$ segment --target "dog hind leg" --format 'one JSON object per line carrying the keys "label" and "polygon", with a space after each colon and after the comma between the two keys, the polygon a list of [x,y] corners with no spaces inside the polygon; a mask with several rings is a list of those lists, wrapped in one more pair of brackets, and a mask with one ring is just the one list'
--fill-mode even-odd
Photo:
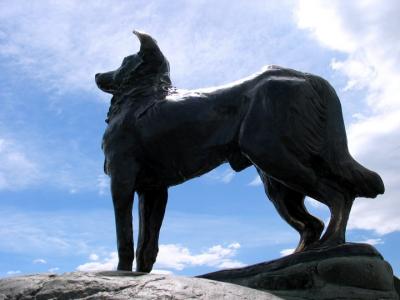
{"label": "dog hind leg", "polygon": [[325,204],[329,207],[331,214],[331,218],[328,226],[326,231],[319,242],[320,246],[325,247],[336,246],[334,245],[342,244],[346,242],[345,238],[346,228],[354,198],[341,192],[332,190],[325,198]]}
{"label": "dog hind leg", "polygon": [[295,252],[299,252],[305,250],[319,240],[319,239],[324,227],[324,223],[320,220],[309,213],[304,205],[305,195],[292,189],[291,189],[278,181],[268,176],[263,171],[259,170],[258,171],[264,184],[265,192],[276,208],[279,214],[283,217],[286,222],[299,232],[300,236],[300,240]]}

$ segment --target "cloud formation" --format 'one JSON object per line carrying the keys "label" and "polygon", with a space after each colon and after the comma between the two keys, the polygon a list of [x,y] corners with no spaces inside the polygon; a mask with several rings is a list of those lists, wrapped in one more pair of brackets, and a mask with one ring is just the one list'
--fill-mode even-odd
{"label": "cloud formation", "polygon": [[[27,6],[22,4],[22,0],[12,5],[3,6],[0,15],[0,22],[2,29],[0,43],[0,55],[9,58],[12,62],[37,80],[46,81],[48,87],[65,93],[70,87],[86,90],[94,89],[93,74],[106,67],[116,66],[124,56],[132,50],[134,43],[130,44],[126,43],[130,31],[120,29],[129,23],[134,24],[134,20],[147,17],[145,11],[132,10],[127,1],[122,1],[114,6],[110,1],[102,2],[89,1],[84,3],[79,1],[59,2],[47,1],[31,3]],[[118,17],[118,21],[111,26],[105,21]]]}
{"label": "cloud formation", "polygon": [[[28,137],[9,138],[10,134],[6,134],[2,135],[0,131],[0,190],[9,190],[13,191],[43,185],[51,186],[68,190],[72,194],[82,190],[97,190],[100,196],[108,193],[109,178],[103,174],[98,175],[102,170],[102,165],[101,160],[98,160],[83,153],[83,149],[74,141],[65,141],[57,145],[41,140],[38,141]],[[16,137],[19,133],[13,133]],[[61,137],[54,137],[55,140]]]}
{"label": "cloud formation", "polygon": [[290,255],[291,253],[292,255],[295,250],[295,248],[288,248],[286,249],[282,249],[280,252],[281,257]]}
{"label": "cloud formation", "polygon": [[[225,247],[220,245],[216,245],[198,254],[192,254],[189,249],[180,245],[172,244],[161,244],[159,247],[159,251],[155,268],[156,268],[155,273],[169,274],[173,272],[164,269],[175,270],[180,271],[187,267],[200,266],[204,266],[215,267],[219,269],[241,267],[245,265],[237,260],[233,259],[240,247],[240,243],[233,243]],[[89,272],[107,270],[115,270],[118,263],[118,256],[117,252],[111,252],[109,255],[100,260],[96,259],[94,262],[92,255],[88,258],[93,261],[82,264],[77,267],[77,271],[87,271]],[[157,270],[157,268],[161,268],[161,270]]]}
{"label": "cloud formation", "polygon": [[234,170],[233,170],[229,167],[228,167],[223,170],[219,169],[215,169],[205,175],[205,178],[211,179],[211,180],[219,182],[226,184],[230,183],[236,174]]}
{"label": "cloud formation", "polygon": [[247,184],[250,186],[261,186],[263,184],[261,179],[259,175],[256,175],[252,181]]}
{"label": "cloud formation", "polygon": [[[68,212],[18,212],[13,209],[0,209],[0,251],[7,253],[11,253],[22,254],[26,256],[33,256],[32,260],[34,264],[43,264],[47,261],[38,257],[82,255],[88,253],[90,249],[95,249],[104,243],[112,243],[115,234],[112,222],[112,212],[99,211],[95,212],[80,211]],[[101,241],[96,240],[98,236],[102,237]]]}
{"label": "cloud formation", "polygon": [[118,263],[118,256],[117,252],[111,252],[108,256],[102,259],[102,261],[93,261],[93,260],[90,256],[89,258],[90,262],[85,263],[78,266],[76,269],[78,271],[92,272],[110,270],[116,270]]}
{"label": "cloud formation", "polygon": [[34,262],[32,263],[37,264],[46,264],[47,262],[45,259],[39,258],[32,261]]}
{"label": "cloud formation", "polygon": [[[277,47],[267,47],[266,44],[283,46],[283,38],[273,34],[275,27],[291,20],[288,8],[293,4],[292,0],[281,1],[277,4],[260,0],[248,2],[242,1],[233,3],[226,0],[215,2],[206,1],[190,2],[179,0],[172,4],[164,1],[152,2],[140,0],[134,2],[123,0],[116,3],[110,0],[102,1],[80,1],[56,2],[48,0],[30,3],[28,7],[20,0],[3,7],[0,13],[0,55],[22,70],[26,75],[46,84],[47,88],[63,93],[76,89],[87,91],[95,91],[94,73],[117,68],[124,57],[137,51],[139,47],[138,42],[131,33],[132,29],[143,30],[152,34],[157,40],[169,59],[172,67],[172,76],[175,82],[191,87],[201,87],[202,84],[211,85],[219,84],[248,75],[249,69],[253,72],[270,62],[267,58],[278,51]],[[248,61],[248,55],[265,58],[265,61]],[[206,23],[203,16],[207,16]]]}
{"label": "cloud formation", "polygon": [[13,275],[21,274],[21,271],[19,270],[10,270],[9,272],[8,270],[6,274],[10,276],[15,276]]}
{"label": "cloud formation", "polygon": [[31,160],[25,150],[12,140],[3,138],[0,137],[0,190],[6,189],[11,190],[19,189],[33,184],[40,180],[41,176],[40,168],[35,161]]}
{"label": "cloud formation", "polygon": [[170,269],[181,270],[187,267],[198,266],[206,266],[215,267],[219,269],[226,268],[231,268],[244,266],[244,264],[239,261],[232,259],[236,254],[240,247],[240,243],[233,243],[225,247],[220,245],[216,245],[198,254],[192,254],[188,248],[178,245],[172,244],[160,245],[160,250],[157,261],[157,267]]}
{"label": "cloud formation", "polygon": [[384,244],[384,241],[380,238],[369,238],[369,239],[358,241],[360,243],[366,243],[371,245],[375,245]]}

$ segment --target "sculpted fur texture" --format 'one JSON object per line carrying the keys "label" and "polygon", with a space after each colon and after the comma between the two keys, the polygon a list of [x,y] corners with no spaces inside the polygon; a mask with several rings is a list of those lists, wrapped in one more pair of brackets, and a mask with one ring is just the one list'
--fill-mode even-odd
{"label": "sculpted fur texture", "polygon": [[[277,66],[269,66],[259,73],[227,86],[190,91],[177,90],[172,86],[169,74],[169,63],[152,37],[147,34],[134,31],[141,43],[140,52],[125,58],[117,70],[105,73],[96,74],[96,83],[100,89],[113,95],[107,121],[108,125],[103,138],[103,149],[105,156],[105,171],[111,178],[111,188],[115,214],[119,261],[118,270],[131,270],[134,257],[132,222],[132,206],[135,191],[139,196],[139,234],[136,255],[137,271],[150,272],[158,254],[158,239],[168,197],[168,187],[179,184],[205,173],[226,162],[237,172],[254,165],[261,178],[267,195],[285,221],[300,233],[300,239],[296,252],[344,243],[346,226],[354,197],[374,197],[384,192],[384,185],[379,175],[365,168],[355,161],[349,153],[340,102],[332,86],[325,80],[317,76]],[[327,205],[331,212],[331,219],[325,234],[321,237],[324,223],[309,213],[304,206],[305,195],[311,197]]]}

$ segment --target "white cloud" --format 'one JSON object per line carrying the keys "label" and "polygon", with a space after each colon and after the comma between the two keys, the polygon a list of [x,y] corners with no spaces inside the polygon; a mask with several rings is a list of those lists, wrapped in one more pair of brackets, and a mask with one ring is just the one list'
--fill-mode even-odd
{"label": "white cloud", "polygon": [[99,260],[99,256],[95,253],[91,253],[89,256],[89,260],[94,261],[95,261]]}
{"label": "white cloud", "polygon": [[[97,191],[101,195],[106,194],[107,190],[108,178],[102,175],[98,175],[102,170],[102,161],[92,156],[87,155],[83,146],[73,139],[64,137],[56,136],[49,137],[46,133],[39,134],[37,133],[27,134],[25,129],[21,131],[6,130],[3,126],[0,126],[0,190],[10,190],[15,191],[29,188],[41,185],[46,185],[66,190],[71,194],[75,194],[83,190],[88,191]],[[0,125],[3,125],[1,121],[2,117],[0,114]]]}
{"label": "white cloud", "polygon": [[167,275],[173,275],[174,273],[172,271],[166,270],[155,269],[151,271],[152,274]]}
{"label": "white cloud", "polygon": [[321,202],[317,201],[314,199],[307,197],[305,199],[306,204],[310,204],[312,207],[319,208],[323,206]]}
{"label": "white cloud", "polygon": [[355,48],[355,46],[351,35],[343,29],[343,25],[340,12],[334,9],[334,4],[317,0],[313,0],[309,1],[305,0],[300,0],[298,9],[296,13],[298,21],[298,26],[303,29],[309,29],[318,41],[322,43],[323,45],[336,50],[346,51],[350,51]]}
{"label": "white cloud", "polygon": [[223,170],[219,169],[215,169],[205,175],[205,177],[221,183],[227,184],[231,182],[235,175],[235,171],[230,168],[227,168]]}
{"label": "white cloud", "polygon": [[378,172],[383,178],[386,188],[386,194],[374,200],[368,199],[360,199],[356,201],[349,222],[349,229],[364,229],[373,230],[380,234],[384,234],[400,230],[400,206],[396,204],[400,194],[398,183],[400,179],[400,120],[400,102],[398,98],[400,94],[400,71],[398,67],[400,63],[400,33],[397,29],[400,25],[398,14],[400,7],[400,2],[393,0],[385,1],[384,5],[379,1],[347,1],[343,0],[330,2],[316,0],[306,1],[300,0],[296,13],[299,27],[310,31],[313,37],[323,45],[331,49],[341,51],[345,58],[333,58],[331,65],[332,69],[346,76],[348,80],[346,85],[342,91],[342,100],[344,108],[350,104],[346,98],[351,90],[360,89],[366,92],[365,98],[348,127],[348,137],[350,150],[357,160],[369,168]]}
{"label": "white cloud", "polygon": [[293,248],[287,248],[289,249],[284,249],[280,251],[280,255],[283,256],[281,257],[289,255],[293,253],[295,249]]}
{"label": "white cloud", "polygon": [[239,261],[235,260],[226,260],[224,261],[218,265],[218,268],[221,269],[225,269],[240,268],[245,266],[245,264]]}
{"label": "white cloud", "polygon": [[[293,0],[280,1],[279,3],[260,1],[242,2],[220,1],[216,2],[208,1],[179,2],[179,9],[169,10],[170,6],[167,2],[129,1],[122,0],[117,3],[109,0],[100,2],[90,1],[85,2],[79,1],[57,2],[45,0],[26,6],[20,0],[3,7],[0,13],[0,56],[5,57],[28,75],[45,84],[47,88],[51,88],[63,92],[73,89],[86,90],[95,90],[94,74],[117,68],[123,57],[138,51],[138,43],[130,32],[135,28],[149,32],[155,36],[171,61],[173,77],[177,82],[186,83],[193,86],[205,81],[212,85],[219,84],[248,74],[249,70],[255,71],[267,63],[268,54],[275,52],[277,47],[265,47],[265,41],[280,46],[283,37],[272,34],[278,24],[285,24],[290,17],[289,7],[293,6]],[[262,63],[257,60],[249,62],[249,55],[265,57]],[[242,55],[245,47],[247,55]],[[206,14],[207,21],[203,22]],[[216,21],[220,25],[215,27]],[[251,43],[253,47],[246,47]],[[225,16],[222,20],[221,13]]]}
{"label": "white cloud", "polygon": [[[112,212],[104,211],[89,212],[85,211],[80,212],[76,211],[68,212],[18,212],[13,209],[0,209],[0,251],[10,252],[18,254],[33,255],[40,257],[51,255],[53,256],[58,255],[64,257],[67,255],[75,255],[90,254],[89,250],[99,248],[105,244],[113,244],[115,235]],[[97,238],[101,236],[100,240]]]}
{"label": "white cloud", "polygon": [[[112,210],[79,211],[31,212],[22,212],[11,209],[1,208],[0,213],[0,252],[14,253],[23,256],[30,256],[34,259],[43,259],[51,256],[53,262],[60,258],[74,261],[78,257],[88,257],[87,262],[99,264],[88,265],[94,268],[101,264],[108,263],[107,268],[113,263],[108,258],[109,249],[115,247],[115,226]],[[189,267],[203,259],[203,263],[211,264],[217,268],[241,266],[235,256],[239,248],[239,244],[216,246],[202,251],[193,249],[202,249],[203,245],[213,245],[217,241],[236,240],[250,248],[264,248],[281,244],[294,243],[298,240],[297,233],[286,226],[282,228],[272,218],[249,216],[248,218],[241,216],[222,216],[199,214],[178,213],[172,210],[167,213],[162,232],[164,240],[176,242],[189,241],[193,238],[193,232],[213,233],[200,235],[191,244],[191,248],[184,247],[177,245],[172,249],[179,253],[190,253],[186,256],[173,258],[173,263]],[[135,234],[137,234],[138,222],[136,213],[134,219]],[[264,228],[268,228],[273,234],[266,235]],[[169,253],[163,256],[168,264],[169,258]],[[169,269],[162,266],[156,265],[155,269]],[[93,260],[97,254],[98,260]]]}
{"label": "white cloud", "polygon": [[358,241],[358,243],[366,243],[372,245],[384,244],[384,241],[380,238],[369,238],[371,239],[361,240],[363,241]]}
{"label": "white cloud", "polygon": [[236,260],[231,259],[236,255],[237,249],[241,248],[239,243],[233,243],[226,247],[219,245],[214,246],[198,254],[192,254],[188,248],[179,245],[173,244],[160,245],[160,249],[157,260],[156,266],[158,267],[170,269],[181,270],[187,267],[200,266],[210,266],[218,268],[237,267],[245,266],[244,264]]}
{"label": "white cloud", "polygon": [[252,186],[261,186],[263,184],[261,179],[259,175],[255,175],[257,176],[247,185]]}
{"label": "white cloud", "polygon": [[221,180],[223,183],[227,183],[231,182],[231,181],[235,175],[235,171],[231,170],[229,170],[223,174]]}
{"label": "white cloud", "polygon": [[29,152],[25,151],[28,149],[22,149],[15,141],[8,139],[0,138],[0,190],[5,189],[13,190],[23,188],[34,183],[41,179],[40,168],[34,161],[29,158]]}
{"label": "white cloud", "polygon": [[99,195],[104,195],[109,191],[110,185],[110,180],[108,176],[104,174],[100,174],[97,178],[97,186]]}
{"label": "white cloud", "polygon": [[19,270],[11,270],[7,272],[7,275],[14,275],[21,274],[21,271]]}
{"label": "white cloud", "polygon": [[[98,3],[92,1],[83,3],[79,1],[58,2],[46,1],[33,3],[28,7],[24,5],[19,0],[12,5],[3,6],[0,16],[0,23],[5,37],[0,46],[0,55],[8,57],[29,74],[46,83],[47,87],[55,88],[66,92],[70,87],[89,90],[94,88],[94,74],[100,70],[116,66],[120,63],[122,58],[130,52],[135,44],[125,42],[132,39],[130,35],[131,26],[137,22],[133,21],[147,17],[145,10],[134,9],[127,1],[122,1],[115,5],[111,2]],[[110,20],[118,20],[118,22],[110,22]]]}
{"label": "white cloud", "polygon": [[33,260],[33,264],[45,264],[48,262],[44,259],[40,258]]}
{"label": "white cloud", "polygon": [[54,268],[50,268],[49,267],[48,272],[54,273],[60,270],[58,267],[52,267]]}
{"label": "white cloud", "polygon": [[[233,259],[237,251],[240,247],[240,243],[232,243],[226,247],[219,245],[214,246],[198,254],[192,254],[188,248],[174,244],[161,244],[159,247],[159,252],[153,273],[160,274],[172,274],[171,270],[165,270],[163,269],[183,270],[184,268],[196,266],[208,266],[215,267],[219,269],[226,268],[233,268],[245,266],[244,264],[238,261]],[[118,256],[117,252],[111,252],[108,256],[98,261],[84,263],[77,267],[77,271],[86,271],[90,272],[106,270],[115,270],[118,263]]]}
{"label": "white cloud", "polygon": [[363,62],[364,61],[356,60],[338,61],[334,58],[331,63],[331,68],[334,70],[344,72],[349,78],[346,87],[342,90],[346,91],[357,88],[357,89],[366,88],[373,78],[377,75],[376,72],[372,66]]}
{"label": "white cloud", "polygon": [[79,271],[92,272],[110,270],[116,270],[118,263],[118,256],[117,252],[111,252],[108,256],[100,261],[90,262],[79,265],[79,266],[75,269]]}

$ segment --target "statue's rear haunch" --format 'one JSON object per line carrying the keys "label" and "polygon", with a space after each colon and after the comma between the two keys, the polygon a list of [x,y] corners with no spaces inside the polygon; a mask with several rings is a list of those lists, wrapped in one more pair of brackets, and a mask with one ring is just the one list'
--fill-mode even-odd
{"label": "statue's rear haunch", "polygon": [[[266,193],[282,217],[301,234],[296,251],[326,247],[344,243],[346,226],[354,197],[374,197],[384,192],[384,186],[380,176],[362,166],[349,155],[340,102],[334,90],[327,81],[317,76],[272,65],[261,72],[232,85],[219,88],[185,92],[173,89],[169,75],[169,64],[153,38],[146,34],[134,31],[141,43],[140,51],[124,59],[121,67],[111,72],[96,74],[96,83],[100,89],[113,95],[107,121],[108,125],[103,138],[103,148],[105,155],[105,171],[111,178],[111,190],[114,205],[119,259],[118,270],[131,270],[134,257],[132,222],[132,206],[135,191],[139,196],[139,234],[136,256],[137,271],[150,272],[158,254],[158,239],[167,201],[169,187],[201,175],[227,161],[236,172],[252,165],[256,168],[262,180]],[[328,205],[332,216],[325,234],[321,237],[324,225],[320,220],[309,214],[304,205],[305,195]]]}

